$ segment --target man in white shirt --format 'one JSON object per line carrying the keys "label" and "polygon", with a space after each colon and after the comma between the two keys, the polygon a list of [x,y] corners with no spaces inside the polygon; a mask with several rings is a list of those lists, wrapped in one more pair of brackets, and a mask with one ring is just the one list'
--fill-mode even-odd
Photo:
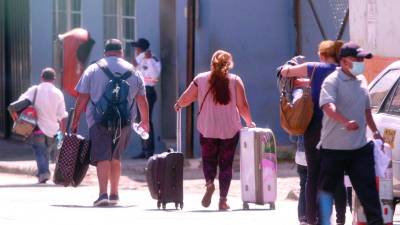
{"label": "man in white shirt", "polygon": [[145,140],[142,140],[142,152],[137,156],[132,158],[147,158],[151,157],[154,153],[154,132],[152,120],[152,114],[155,103],[157,99],[157,94],[155,88],[159,80],[161,69],[161,64],[159,60],[155,57],[149,49],[150,45],[149,41],[143,38],[139,38],[136,42],[131,43],[135,50],[136,57],[132,58],[132,63],[137,70],[140,71],[144,79],[146,91],[146,97],[148,101],[149,106],[150,130],[149,135],[149,139]]}
{"label": "man in white shirt", "polygon": [[[54,138],[58,131],[65,131],[64,120],[68,115],[65,109],[65,102],[63,93],[54,85],[56,74],[55,70],[51,68],[45,68],[41,73],[41,82],[39,85],[35,85],[31,87],[24,93],[20,96],[19,100],[28,99],[33,102],[34,97],[35,99],[34,106],[37,112],[38,122],[38,127],[34,130],[31,138],[32,142],[32,147],[34,151],[38,169],[38,174],[37,174],[39,183],[45,183],[50,178],[49,163],[49,149],[54,145]],[[35,97],[36,92],[36,99]]]}

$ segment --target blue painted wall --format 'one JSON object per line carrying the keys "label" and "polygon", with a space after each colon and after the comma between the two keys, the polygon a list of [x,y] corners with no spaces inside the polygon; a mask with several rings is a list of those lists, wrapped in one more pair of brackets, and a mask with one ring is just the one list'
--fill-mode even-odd
{"label": "blue painted wall", "polygon": [[[159,0],[136,0],[136,12],[136,39],[140,38],[144,38],[148,39],[151,45],[150,48],[152,52],[155,56],[159,58],[160,54],[160,5]],[[153,112],[153,122],[155,133],[154,140],[155,138],[155,151],[160,152],[165,151],[161,141],[161,113],[162,113],[160,105],[162,96],[160,96],[160,84],[157,84],[156,90],[158,95],[158,99],[155,105]],[[141,147],[140,140],[139,136],[134,133],[130,144],[124,156],[128,157],[135,156],[141,152]]]}
{"label": "blue painted wall", "polygon": [[[240,0],[201,0],[199,4],[199,17],[196,40],[196,73],[209,70],[210,60],[213,52],[219,49],[227,50],[233,54],[235,67],[232,72],[239,75],[243,80],[251,109],[253,120],[261,127],[269,127],[275,132],[279,143],[283,144],[287,143],[287,136],[280,127],[279,120],[279,95],[276,87],[275,72],[276,67],[293,55],[295,48],[295,33],[293,17],[292,0],[272,0],[268,1],[258,0],[248,0],[244,3]],[[199,155],[198,136],[196,133],[196,151]]]}
{"label": "blue painted wall", "polygon": [[[287,134],[280,128],[278,107],[279,95],[276,87],[275,68],[293,56],[295,51],[295,32],[292,0],[217,0],[199,0],[196,31],[195,54],[195,72],[199,73],[208,70],[211,56],[217,49],[223,49],[232,53],[235,61],[235,67],[232,72],[240,75],[244,82],[253,117],[258,126],[272,128],[275,133],[280,145],[288,145]],[[36,4],[31,0],[32,34],[32,83],[38,83],[40,70],[45,66],[52,64],[52,20],[48,23],[42,23],[42,17],[52,18],[53,0],[43,0],[40,5]],[[136,0],[136,37],[146,37],[151,43],[151,48],[156,56],[160,56],[165,49],[161,49],[160,20],[160,0]],[[175,52],[176,74],[167,74],[170,78],[176,80],[178,88],[170,91],[180,95],[186,89],[186,13],[186,0],[175,0],[176,4],[176,40],[173,48]],[[103,8],[102,0],[82,1],[82,26],[89,31],[96,42],[90,60],[100,59],[103,53]],[[301,6],[303,14],[302,24],[303,30],[303,54],[312,60],[316,59],[316,47],[322,38],[312,17],[310,9],[305,0]],[[155,127],[157,152],[164,151],[161,132],[163,123],[160,115],[170,109],[160,107],[162,98],[159,84],[157,88],[160,97],[156,104],[153,119]],[[334,15],[327,13],[332,7],[325,2],[318,2],[316,5],[329,38],[335,38],[336,28],[332,20]],[[128,157],[140,152],[140,139],[134,135],[126,155]],[[195,152],[199,157],[198,133],[195,131]],[[81,128],[83,134],[87,134],[86,124],[83,117]],[[74,101],[71,97],[66,96],[68,107],[72,106]],[[344,39],[348,39],[348,26],[347,26]],[[162,129],[175,129],[175,126]]]}
{"label": "blue painted wall", "polygon": [[43,68],[47,67],[52,66],[52,59],[53,55],[52,53],[53,43],[52,39],[53,29],[53,20],[47,20],[44,23],[43,18],[53,18],[53,0],[43,0],[38,5],[36,0],[30,0],[31,31],[31,83],[36,84],[40,82],[40,74]]}

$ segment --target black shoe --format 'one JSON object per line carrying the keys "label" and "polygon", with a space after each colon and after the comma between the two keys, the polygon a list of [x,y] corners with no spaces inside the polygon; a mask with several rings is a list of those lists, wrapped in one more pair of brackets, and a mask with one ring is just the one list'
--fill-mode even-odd
{"label": "black shoe", "polygon": [[119,200],[119,196],[116,194],[111,194],[109,197],[109,205],[114,206],[118,204]]}
{"label": "black shoe", "polygon": [[145,156],[146,159],[148,159],[154,155],[154,153],[146,153]]}
{"label": "black shoe", "polygon": [[109,204],[108,194],[106,193],[102,194],[100,194],[99,197],[93,204],[95,207],[101,207],[108,206]]}
{"label": "black shoe", "polygon": [[143,153],[140,153],[139,155],[131,157],[131,159],[145,159],[146,157],[147,156]]}

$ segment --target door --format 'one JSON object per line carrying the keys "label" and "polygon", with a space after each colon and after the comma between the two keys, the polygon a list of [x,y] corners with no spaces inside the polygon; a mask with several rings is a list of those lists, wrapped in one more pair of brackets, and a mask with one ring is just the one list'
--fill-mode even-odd
{"label": "door", "polygon": [[7,130],[8,124],[6,108],[7,104],[6,99],[7,101],[6,88],[6,84],[5,63],[6,65],[5,58],[5,18],[6,20],[5,13],[5,1],[0,1],[0,137],[4,137],[8,135]]}
{"label": "door", "polygon": [[20,94],[30,85],[30,23],[29,0],[8,0],[4,1],[0,1],[0,137],[7,137],[10,133],[10,119],[6,109],[7,105],[11,102],[17,99]]}

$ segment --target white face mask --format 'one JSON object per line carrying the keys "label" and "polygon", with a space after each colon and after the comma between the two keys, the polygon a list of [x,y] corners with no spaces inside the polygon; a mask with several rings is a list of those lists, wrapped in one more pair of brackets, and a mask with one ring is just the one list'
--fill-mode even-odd
{"label": "white face mask", "polygon": [[364,62],[352,62],[352,69],[349,71],[355,76],[360,75],[364,73],[365,69],[365,65]]}

